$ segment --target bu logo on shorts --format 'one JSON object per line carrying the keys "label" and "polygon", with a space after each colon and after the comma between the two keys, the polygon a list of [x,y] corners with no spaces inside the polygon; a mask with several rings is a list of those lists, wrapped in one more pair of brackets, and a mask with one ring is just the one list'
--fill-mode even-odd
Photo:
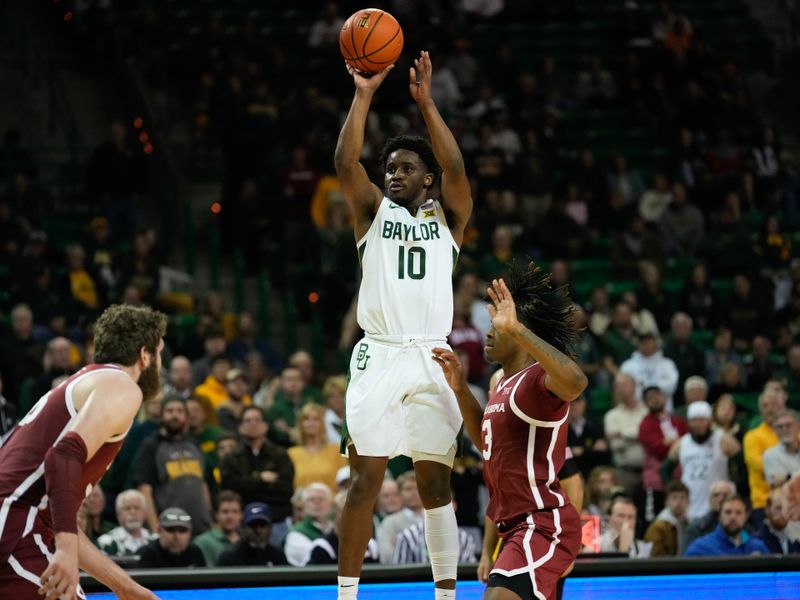
{"label": "bu logo on shorts", "polygon": [[362,343],[359,345],[358,352],[356,357],[357,363],[357,370],[365,370],[370,356],[366,354],[368,350],[368,343]]}

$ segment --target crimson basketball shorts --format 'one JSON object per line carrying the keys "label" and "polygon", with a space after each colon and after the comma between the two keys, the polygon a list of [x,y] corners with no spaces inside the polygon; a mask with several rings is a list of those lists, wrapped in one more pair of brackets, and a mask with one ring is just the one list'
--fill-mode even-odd
{"label": "crimson basketball shorts", "polygon": [[581,528],[579,514],[571,504],[561,508],[533,512],[505,531],[499,528],[502,545],[487,585],[491,587],[503,587],[515,592],[524,600],[552,600],[556,598],[557,584],[561,576],[572,564],[580,550]]}
{"label": "crimson basketball shorts", "polygon": [[[54,552],[54,544],[51,530],[43,522],[36,509],[13,502],[6,510],[0,510],[0,580],[0,598],[12,598],[16,600],[41,600],[38,590],[41,585],[40,576],[47,568]],[[78,598],[85,598],[84,592],[78,586]]]}

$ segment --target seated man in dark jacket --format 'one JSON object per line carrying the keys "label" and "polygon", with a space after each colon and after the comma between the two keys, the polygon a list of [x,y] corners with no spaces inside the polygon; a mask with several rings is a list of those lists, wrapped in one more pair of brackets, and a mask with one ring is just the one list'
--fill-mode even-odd
{"label": "seated man in dark jacket", "polygon": [[800,533],[800,524],[796,521],[790,522],[784,512],[784,497],[782,492],[776,489],[770,492],[767,501],[765,513],[766,518],[755,536],[762,540],[771,554],[800,554],[800,540],[796,538],[796,533]]}
{"label": "seated man in dark jacket", "polygon": [[286,565],[287,561],[283,551],[269,544],[272,527],[272,519],[270,509],[266,503],[254,502],[246,505],[241,539],[221,554],[218,561],[218,566],[271,566]]}
{"label": "seated man in dark jacket", "polygon": [[761,540],[752,536],[744,529],[748,518],[747,506],[742,496],[734,495],[726,498],[722,503],[720,511],[719,524],[714,532],[699,538],[690,544],[685,554],[686,557],[697,556],[739,556],[757,554],[768,554],[769,550]]}
{"label": "seated man in dark jacket", "polygon": [[159,516],[159,538],[151,541],[137,552],[140,558],[137,568],[167,568],[190,567],[206,567],[205,559],[201,551],[195,544],[191,543],[192,527],[192,521],[187,512],[180,508],[172,507],[164,510]]}

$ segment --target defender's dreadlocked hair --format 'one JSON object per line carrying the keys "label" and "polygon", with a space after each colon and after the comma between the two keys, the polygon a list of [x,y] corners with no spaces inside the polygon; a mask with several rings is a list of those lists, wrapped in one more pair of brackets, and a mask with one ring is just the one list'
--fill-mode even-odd
{"label": "defender's dreadlocked hair", "polygon": [[409,150],[417,153],[429,172],[433,173],[434,177],[433,183],[435,184],[441,175],[441,168],[437,161],[432,147],[429,141],[424,138],[417,136],[402,135],[389,138],[380,153],[379,158],[380,163],[383,169],[385,169],[387,160],[391,153],[399,149]]}
{"label": "defender's dreadlocked hair", "polygon": [[538,336],[565,354],[571,355],[573,347],[582,333],[574,327],[573,318],[574,305],[569,295],[568,286],[553,288],[550,284],[551,274],[544,271],[529,259],[526,265],[522,266],[513,261],[510,266],[510,271],[506,283],[515,303],[518,320]]}

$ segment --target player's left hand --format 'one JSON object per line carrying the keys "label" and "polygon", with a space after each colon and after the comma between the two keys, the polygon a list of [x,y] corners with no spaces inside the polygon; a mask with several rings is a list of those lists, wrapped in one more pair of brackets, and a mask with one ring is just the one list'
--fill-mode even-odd
{"label": "player's left hand", "polygon": [[433,355],[433,360],[437,362],[441,367],[448,383],[456,394],[467,387],[466,376],[462,365],[457,355],[451,350],[444,348],[436,347],[432,349]]}
{"label": "player's left hand", "polygon": [[79,578],[79,572],[77,548],[57,548],[50,563],[40,577],[41,585],[37,593],[46,600],[75,600],[77,596],[77,589]]}
{"label": "player's left hand", "polygon": [[509,289],[503,279],[494,279],[487,291],[492,303],[487,307],[495,330],[502,333],[511,331],[516,327],[518,323],[515,303]]}
{"label": "player's left hand", "polygon": [[431,88],[432,66],[428,51],[421,51],[419,58],[414,60],[415,67],[410,67],[409,72],[409,88],[412,98],[418,103],[430,98]]}

